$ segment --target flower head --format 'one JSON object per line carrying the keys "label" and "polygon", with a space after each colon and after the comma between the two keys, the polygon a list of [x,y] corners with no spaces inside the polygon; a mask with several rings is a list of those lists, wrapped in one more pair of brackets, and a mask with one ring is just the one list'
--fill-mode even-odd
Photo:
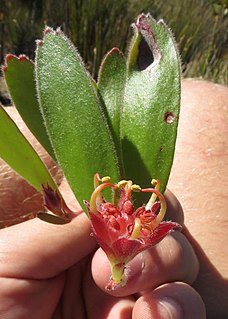
{"label": "flower head", "polygon": [[[174,222],[168,222],[162,221],[166,211],[166,204],[164,196],[159,192],[160,184],[160,180],[152,180],[152,188],[141,189],[139,185],[135,185],[130,181],[123,180],[116,184],[110,183],[108,176],[102,179],[96,174],[94,178],[95,189],[90,198],[90,202],[85,202],[88,209],[94,234],[100,246],[106,254],[111,264],[112,272],[112,277],[107,287],[109,289],[114,289],[119,285],[124,285],[126,281],[126,277],[124,272],[126,264],[142,251],[155,245],[159,242],[172,230],[179,225]],[[132,192],[138,192],[151,193],[151,197],[146,205],[134,209],[131,199]],[[111,188],[113,191],[113,203],[106,202],[101,192],[106,188]]]}

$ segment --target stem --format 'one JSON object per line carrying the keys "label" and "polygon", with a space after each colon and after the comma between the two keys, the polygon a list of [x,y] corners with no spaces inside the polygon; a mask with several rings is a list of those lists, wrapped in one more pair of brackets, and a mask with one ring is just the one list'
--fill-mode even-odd
{"label": "stem", "polygon": [[116,284],[120,284],[122,282],[124,273],[125,265],[122,263],[118,263],[120,264],[113,264],[111,270],[112,274],[112,278],[113,280]]}

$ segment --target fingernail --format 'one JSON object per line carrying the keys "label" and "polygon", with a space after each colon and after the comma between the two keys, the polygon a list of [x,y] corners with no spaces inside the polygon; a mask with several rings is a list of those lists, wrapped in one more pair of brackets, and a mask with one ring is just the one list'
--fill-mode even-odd
{"label": "fingernail", "polygon": [[161,318],[168,319],[184,319],[183,310],[180,304],[175,300],[169,297],[166,297],[159,301],[158,307],[159,313],[161,316]]}

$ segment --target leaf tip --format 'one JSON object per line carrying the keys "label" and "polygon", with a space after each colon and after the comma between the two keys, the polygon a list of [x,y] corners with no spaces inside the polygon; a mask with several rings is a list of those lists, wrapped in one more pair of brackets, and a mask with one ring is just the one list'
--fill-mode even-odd
{"label": "leaf tip", "polygon": [[28,57],[27,56],[22,54],[21,56],[20,54],[18,60],[20,61],[25,60],[29,60],[30,61]]}
{"label": "leaf tip", "polygon": [[36,40],[37,47],[42,46],[43,45],[43,41],[41,40]]}
{"label": "leaf tip", "polygon": [[139,29],[143,27],[144,26],[145,28],[145,25],[146,15],[143,13],[141,14],[137,17],[137,22],[136,20],[135,26]]}
{"label": "leaf tip", "polygon": [[124,56],[122,52],[119,48],[115,47],[113,48],[108,52],[109,54],[116,53],[120,55],[120,56]]}
{"label": "leaf tip", "polygon": [[61,35],[62,33],[61,29],[62,28],[58,27],[55,32],[55,35]]}
{"label": "leaf tip", "polygon": [[133,26],[135,29],[136,33],[138,37],[137,57],[137,61],[135,61],[137,64],[140,71],[142,71],[148,68],[149,67],[153,67],[157,64],[158,64],[161,58],[161,52],[156,41],[153,26],[154,22],[156,24],[158,23],[153,19],[149,13],[147,14],[142,13],[142,14],[138,16],[137,20]]}
{"label": "leaf tip", "polygon": [[32,63],[33,63],[27,56],[23,54],[18,57],[15,55],[11,54],[7,54],[5,58],[6,64],[6,65],[2,67],[3,71],[6,72],[9,64],[13,61],[17,61],[21,62],[26,61]]}
{"label": "leaf tip", "polygon": [[43,33],[44,35],[44,36],[50,33],[54,34],[55,35],[61,35],[62,33],[61,29],[59,26],[55,31],[52,27],[46,26]]}
{"label": "leaf tip", "polygon": [[3,73],[5,73],[7,70],[7,66],[5,65],[4,64],[1,68]]}
{"label": "leaf tip", "polygon": [[14,59],[18,59],[17,58],[15,55],[11,54],[7,54],[5,58],[7,64],[10,60]]}
{"label": "leaf tip", "polygon": [[6,72],[8,68],[8,64],[13,60],[17,60],[18,59],[15,55],[11,54],[7,54],[5,58],[5,63],[6,63],[2,68],[3,72]]}
{"label": "leaf tip", "polygon": [[43,35],[54,32],[53,28],[52,28],[48,26],[46,26],[43,33],[45,34]]}

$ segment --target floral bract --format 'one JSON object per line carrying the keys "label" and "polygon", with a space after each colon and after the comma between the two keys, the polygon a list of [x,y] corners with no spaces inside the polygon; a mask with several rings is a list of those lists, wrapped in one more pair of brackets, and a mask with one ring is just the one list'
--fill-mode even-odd
{"label": "floral bract", "polygon": [[[124,285],[127,279],[124,272],[126,264],[131,260],[139,253],[155,245],[159,242],[171,231],[179,225],[177,223],[169,221],[168,222],[162,221],[166,211],[166,204],[164,196],[159,192],[160,184],[160,180],[152,180],[152,184],[154,188],[141,189],[139,185],[135,185],[130,181],[123,180],[116,184],[110,183],[108,176],[102,179],[96,174],[94,178],[94,183],[95,189],[90,199],[90,202],[85,202],[88,209],[94,234],[100,246],[107,255],[112,267],[112,277],[106,289],[114,289],[119,285]],[[131,192],[144,192],[152,193],[150,199],[146,205],[135,209],[131,201]],[[106,202],[101,192],[106,188],[113,188],[113,203]]]}
{"label": "floral bract", "polygon": [[[44,200],[44,206],[50,211],[57,217],[62,220],[66,222],[69,222],[80,213],[83,211],[81,210],[75,211],[75,212],[70,209],[66,204],[58,189],[56,190],[52,189],[48,183],[47,184],[46,186],[42,185],[43,196]],[[40,216],[46,216],[50,214],[46,213],[41,213],[37,215],[42,219],[44,218]]]}

